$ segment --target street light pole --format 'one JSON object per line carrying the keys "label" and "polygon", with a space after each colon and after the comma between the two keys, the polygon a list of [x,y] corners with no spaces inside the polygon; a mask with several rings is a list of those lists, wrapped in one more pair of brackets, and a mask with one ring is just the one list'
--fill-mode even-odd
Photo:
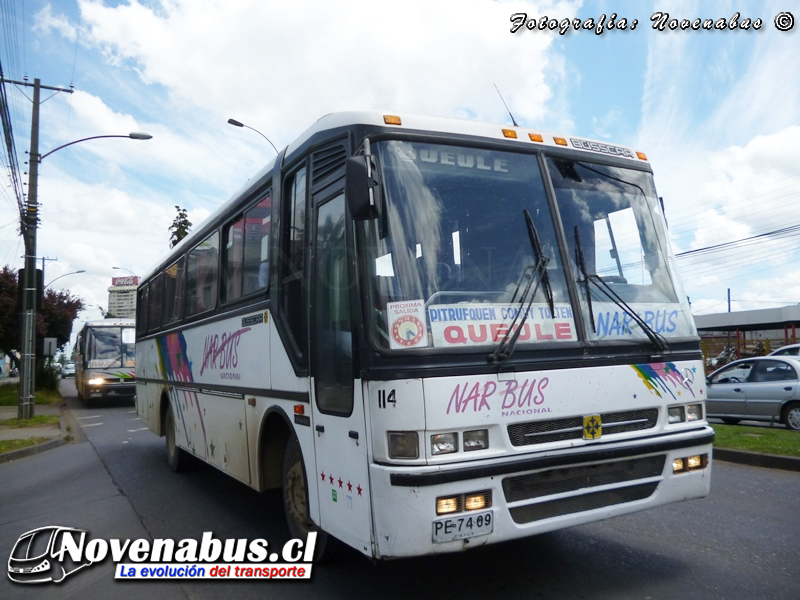
{"label": "street light pole", "polygon": [[260,135],[272,145],[273,149],[278,153],[277,149],[275,146],[263,133],[232,118],[231,118],[226,122],[234,126],[240,127],[244,127],[250,129],[254,131]]}
{"label": "street light pole", "polygon": [[45,289],[48,287],[53,283],[59,279],[70,275],[84,273],[87,271],[83,270],[77,270],[79,271],[72,272],[59,276],[55,278],[45,285],[44,285],[43,289]]}
{"label": "street light pole", "polygon": [[34,79],[33,107],[29,169],[29,183],[28,198],[23,223],[25,250],[25,273],[22,298],[23,302],[23,321],[21,329],[22,345],[22,367],[19,391],[19,399],[18,418],[23,419],[34,418],[35,394],[35,332],[37,295],[36,276],[36,232],[38,224],[37,198],[38,190],[38,166],[42,159],[61,149],[83,141],[102,138],[119,137],[141,140],[152,139],[150,134],[134,132],[127,135],[105,135],[83,138],[60,146],[42,155],[39,154],[39,114],[40,92],[40,80]]}

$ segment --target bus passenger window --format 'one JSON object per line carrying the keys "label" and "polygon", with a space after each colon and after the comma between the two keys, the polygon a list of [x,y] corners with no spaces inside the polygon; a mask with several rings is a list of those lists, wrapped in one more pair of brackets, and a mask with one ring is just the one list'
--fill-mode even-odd
{"label": "bus passenger window", "polygon": [[219,233],[215,232],[188,253],[186,279],[186,316],[192,316],[213,309],[215,305],[217,290],[217,261],[219,245]]}
{"label": "bus passenger window", "polygon": [[228,301],[238,299],[242,294],[242,272],[245,220],[240,218],[225,228],[224,237],[226,241],[223,262],[224,266],[223,277],[223,301]]}
{"label": "bus passenger window", "polygon": [[181,319],[182,298],[184,279],[184,264],[185,260],[183,257],[167,268],[164,274],[164,324],[168,324],[176,322]]}
{"label": "bus passenger window", "polygon": [[267,194],[261,201],[245,213],[244,260],[244,269],[243,294],[247,294],[256,290],[266,288],[269,282],[269,249],[271,218],[271,195]]}
{"label": "bus passenger window", "polygon": [[147,314],[148,331],[151,332],[159,328],[161,324],[161,317],[163,313],[163,302],[164,280],[163,274],[159,274],[151,283],[148,303]]}

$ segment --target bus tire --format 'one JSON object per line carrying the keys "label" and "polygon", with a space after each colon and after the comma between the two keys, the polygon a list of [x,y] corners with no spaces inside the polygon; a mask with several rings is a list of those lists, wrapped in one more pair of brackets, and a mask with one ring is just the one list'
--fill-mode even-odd
{"label": "bus tire", "polygon": [[721,420],[726,424],[730,425],[734,425],[738,424],[741,420],[742,419],[726,417],[722,417]]}
{"label": "bus tire", "polygon": [[300,539],[305,543],[308,533],[316,531],[317,537],[314,558],[316,562],[328,562],[332,558],[334,542],[333,538],[319,528],[311,521],[308,511],[309,504],[307,479],[299,444],[294,434],[290,433],[287,440],[283,458],[282,471],[282,486],[285,515],[291,539]]}
{"label": "bus tire", "polygon": [[167,410],[165,422],[165,431],[167,458],[170,469],[175,472],[179,472],[185,469],[188,463],[189,458],[185,451],[178,446],[176,442],[176,426],[171,405]]}
{"label": "bus tire", "polygon": [[796,431],[800,431],[800,403],[796,402],[789,403],[784,410],[783,421],[788,429]]}

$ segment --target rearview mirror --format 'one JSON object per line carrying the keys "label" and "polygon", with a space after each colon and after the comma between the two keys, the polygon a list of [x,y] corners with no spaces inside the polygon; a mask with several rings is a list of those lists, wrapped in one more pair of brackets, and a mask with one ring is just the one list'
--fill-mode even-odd
{"label": "rearview mirror", "polygon": [[348,158],[346,164],[346,197],[351,216],[355,220],[367,220],[377,218],[379,214],[379,184],[374,174],[375,168],[371,156],[360,155]]}

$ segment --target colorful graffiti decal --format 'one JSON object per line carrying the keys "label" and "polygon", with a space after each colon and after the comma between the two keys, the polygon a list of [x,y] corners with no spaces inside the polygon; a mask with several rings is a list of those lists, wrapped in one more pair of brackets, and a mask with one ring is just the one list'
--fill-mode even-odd
{"label": "colorful graffiti decal", "polygon": [[[157,344],[160,366],[166,379],[177,382],[193,382],[192,363],[187,358],[186,340],[181,332],[158,337]],[[208,454],[208,443],[204,421],[198,397],[196,392],[187,390],[177,390],[173,388],[173,405],[179,414],[175,417],[181,420],[186,438],[186,443],[196,454],[196,448],[190,437],[191,430],[186,423],[186,411],[196,408],[204,439],[203,447],[206,458]],[[179,393],[183,397],[180,402]]]}
{"label": "colorful graffiti decal", "polygon": [[653,363],[647,364],[630,365],[649,390],[660,398],[662,397],[662,392],[670,394],[674,400],[676,397],[675,389],[679,396],[683,390],[687,390],[691,393],[693,398],[695,395],[694,390],[690,387],[685,386],[683,377],[674,363]]}

